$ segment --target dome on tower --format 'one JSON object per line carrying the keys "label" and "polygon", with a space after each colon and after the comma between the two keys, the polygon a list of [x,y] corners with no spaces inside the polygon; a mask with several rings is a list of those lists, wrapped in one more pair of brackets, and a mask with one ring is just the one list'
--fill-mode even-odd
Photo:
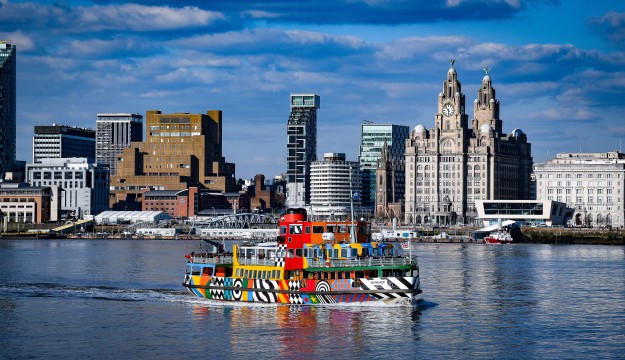
{"label": "dome on tower", "polygon": [[422,124],[418,124],[414,129],[415,132],[417,133],[421,133],[425,132],[425,128]]}
{"label": "dome on tower", "polygon": [[489,75],[488,74],[484,76],[482,82],[485,83],[490,83],[491,81],[491,79]]}
{"label": "dome on tower", "polygon": [[521,129],[515,128],[517,129],[512,130],[511,134],[509,134],[513,137],[517,138],[525,134],[524,133]]}
{"label": "dome on tower", "polygon": [[450,68],[448,71],[448,76],[456,75],[456,71],[455,68],[451,67]]}
{"label": "dome on tower", "polygon": [[491,130],[491,128],[489,124],[483,124],[480,128],[480,132],[483,133],[489,133]]}

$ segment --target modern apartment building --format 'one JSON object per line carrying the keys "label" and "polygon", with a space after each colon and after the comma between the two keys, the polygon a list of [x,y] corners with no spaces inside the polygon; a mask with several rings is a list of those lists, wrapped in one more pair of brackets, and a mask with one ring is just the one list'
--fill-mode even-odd
{"label": "modern apartment building", "polygon": [[34,186],[46,186],[55,185],[60,188],[60,202],[61,218],[81,218],[85,215],[96,215],[109,209],[109,166],[93,163],[93,158],[47,158],[38,163],[26,164],[27,181]]}
{"label": "modern apartment building", "polygon": [[42,159],[51,158],[66,158],[81,157],[94,159],[95,155],[95,142],[96,132],[91,129],[55,124],[47,126],[35,126],[33,140],[33,163],[40,163]]}
{"label": "modern apartment building", "polygon": [[465,113],[465,98],[452,61],[441,91],[438,95],[438,107],[435,117],[435,127],[428,131],[421,123],[415,127],[406,143],[406,183],[405,222],[415,224],[437,224],[474,223],[477,218],[475,200],[526,200],[530,198],[531,188],[530,178],[532,170],[531,144],[527,140],[527,136],[519,129],[514,129],[508,134],[503,133],[502,121],[499,117],[500,107],[487,69],[473,105],[473,118],[469,126],[469,115]]}
{"label": "modern apartment building", "polygon": [[14,165],[16,158],[16,47],[7,41],[0,41],[0,179],[4,178],[5,173],[13,170]]}
{"label": "modern apartment building", "polygon": [[329,215],[333,212],[336,214],[348,214],[352,205],[351,198],[355,195],[353,203],[355,207],[360,208],[360,200],[359,195],[361,191],[359,166],[358,162],[347,161],[344,153],[325,153],[323,159],[315,161],[311,164],[310,171],[311,184],[310,187],[311,196],[310,205],[312,209],[312,215]]}
{"label": "modern apartment building", "polygon": [[609,226],[622,228],[625,224],[625,153],[615,152],[589,153],[560,153],[545,163],[534,165],[534,173],[536,180],[536,192],[537,200],[551,200],[566,203],[569,208],[574,208],[574,213],[570,222],[570,226],[587,227],[605,227]]}
{"label": "modern apartment building", "polygon": [[164,114],[156,110],[151,110],[146,113],[147,136],[145,142],[133,142],[131,148],[125,148],[117,161],[117,174],[111,177],[111,192],[110,205],[117,210],[141,210],[142,190],[148,188],[155,190],[179,190],[194,187],[221,192],[230,192],[236,190],[235,164],[227,163],[222,155],[222,112],[218,110],[210,110],[205,114],[176,113]]}
{"label": "modern apartment building", "polygon": [[[358,159],[360,166],[362,186],[362,205],[373,207],[376,202],[376,170],[378,165],[378,161],[386,147],[388,160],[398,163],[404,161],[405,153],[405,145],[411,129],[407,126],[388,124],[376,124],[368,122],[361,125],[361,139],[359,157]],[[398,172],[394,178],[395,184],[388,184],[394,193],[392,197],[400,201],[404,199],[405,183],[405,174]]]}
{"label": "modern apartment building", "polygon": [[290,99],[290,105],[291,111],[287,125],[287,207],[294,207],[308,205],[310,201],[310,169],[311,163],[317,159],[316,150],[317,152],[317,110],[320,106],[320,99],[319,95],[311,94],[291,94]]}
{"label": "modern apartment building", "polygon": [[115,175],[117,167],[117,159],[122,153],[124,148],[129,148],[132,142],[139,142],[143,141],[143,117],[141,114],[121,113],[102,113],[97,115],[96,124],[96,161],[101,164],[106,164],[110,167],[111,175]]}

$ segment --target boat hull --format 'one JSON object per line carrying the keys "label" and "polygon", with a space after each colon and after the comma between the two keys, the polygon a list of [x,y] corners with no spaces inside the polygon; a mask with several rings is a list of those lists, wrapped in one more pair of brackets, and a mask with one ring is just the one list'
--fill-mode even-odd
{"label": "boat hull", "polygon": [[413,277],[395,277],[363,279],[359,280],[357,286],[352,279],[341,279],[321,280],[305,279],[297,281],[291,280],[272,280],[223,277],[187,276],[183,285],[191,292],[201,298],[224,301],[316,305],[347,303],[360,303],[379,302],[387,304],[412,304],[418,302],[421,293],[417,278]]}

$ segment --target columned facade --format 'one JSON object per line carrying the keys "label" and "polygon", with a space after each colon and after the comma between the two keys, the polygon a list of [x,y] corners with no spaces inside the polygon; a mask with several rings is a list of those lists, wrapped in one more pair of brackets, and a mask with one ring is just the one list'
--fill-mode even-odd
{"label": "columned facade", "polygon": [[537,164],[533,167],[536,180],[536,188],[537,200],[552,200],[566,203],[568,207],[575,209],[569,225],[576,227],[612,227],[623,228],[625,224],[625,154],[618,152],[605,152],[603,153],[560,153],[543,164]]}

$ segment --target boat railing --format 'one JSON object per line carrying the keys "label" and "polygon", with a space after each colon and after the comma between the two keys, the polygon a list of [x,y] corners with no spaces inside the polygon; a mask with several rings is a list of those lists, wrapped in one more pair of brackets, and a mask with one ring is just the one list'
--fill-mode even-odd
{"label": "boat railing", "polygon": [[233,261],[233,255],[229,253],[225,254],[195,254],[191,256],[192,263],[207,264],[231,264]]}
{"label": "boat railing", "polygon": [[[388,256],[380,257],[362,257],[342,259],[308,259],[308,267],[314,267],[318,268],[325,267],[346,267],[385,266],[403,266],[412,264],[416,266],[416,257],[411,258],[403,256],[393,257]],[[222,254],[218,255],[214,254],[195,254],[191,257],[194,263],[207,264],[233,264],[233,254]],[[254,258],[239,256],[237,258],[239,265],[275,266],[276,259],[272,257]]]}
{"label": "boat railing", "polygon": [[343,259],[331,259],[309,260],[308,263],[309,267],[351,267],[358,266],[356,267],[375,266],[396,266],[413,264],[417,260],[406,257],[392,257],[363,257]]}

